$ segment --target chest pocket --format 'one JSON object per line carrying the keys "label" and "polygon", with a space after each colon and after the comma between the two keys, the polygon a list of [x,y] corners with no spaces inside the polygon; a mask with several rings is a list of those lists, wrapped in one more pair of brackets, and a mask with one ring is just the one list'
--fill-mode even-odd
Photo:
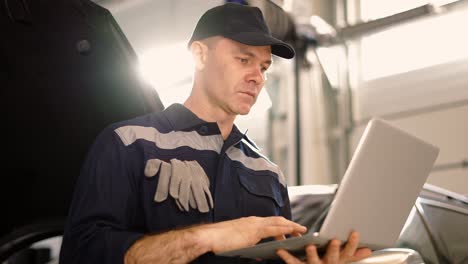
{"label": "chest pocket", "polygon": [[252,171],[241,168],[237,168],[240,186],[240,197],[241,206],[243,209],[243,216],[266,216],[279,215],[280,211],[279,209],[284,206],[285,200],[284,202],[283,195],[285,192],[284,187],[279,183],[277,177],[268,172],[262,172]]}

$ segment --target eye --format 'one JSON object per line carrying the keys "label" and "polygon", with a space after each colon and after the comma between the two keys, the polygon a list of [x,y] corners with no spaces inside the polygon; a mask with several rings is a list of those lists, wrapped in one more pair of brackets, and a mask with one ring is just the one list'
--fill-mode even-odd
{"label": "eye", "polygon": [[239,57],[238,60],[239,60],[241,64],[247,64],[248,63],[248,59],[247,58],[243,58]]}

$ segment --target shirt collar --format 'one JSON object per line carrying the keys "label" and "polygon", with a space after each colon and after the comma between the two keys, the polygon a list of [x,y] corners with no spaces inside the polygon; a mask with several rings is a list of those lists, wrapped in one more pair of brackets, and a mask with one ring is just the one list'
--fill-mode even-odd
{"label": "shirt collar", "polygon": [[[219,128],[216,122],[208,122],[201,119],[195,114],[183,105],[178,103],[175,103],[166,108],[163,113],[175,131],[180,131],[195,130],[201,127],[201,126],[205,126],[209,134],[220,134]],[[246,135],[247,131],[243,134],[234,123],[231,133],[226,141],[231,141],[235,142],[240,140],[243,138],[245,139],[254,146],[258,148]]]}
{"label": "shirt collar", "polygon": [[209,123],[201,119],[197,116],[191,111],[183,105],[178,103],[175,103],[166,108],[163,113],[175,131],[186,130],[190,128],[197,127],[203,124],[207,124]]}

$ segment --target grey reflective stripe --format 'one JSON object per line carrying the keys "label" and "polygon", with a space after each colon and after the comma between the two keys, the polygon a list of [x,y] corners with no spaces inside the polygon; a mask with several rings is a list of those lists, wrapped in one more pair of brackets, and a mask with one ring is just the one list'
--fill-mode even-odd
{"label": "grey reflective stripe", "polygon": [[114,129],[126,147],[139,139],[143,139],[149,141],[154,142],[157,147],[163,149],[175,149],[179,147],[186,146],[196,150],[209,150],[217,152],[219,155],[223,144],[223,139],[221,135],[202,136],[195,131],[188,132],[180,131],[174,131],[167,133],[161,133],[156,129],[152,127],[134,126],[125,126]]}
{"label": "grey reflective stripe", "polygon": [[[232,160],[238,161],[248,168],[255,171],[264,170],[268,170],[278,175],[278,179],[280,183],[284,186],[286,186],[285,178],[282,172],[277,165],[268,160],[268,159],[259,153],[260,157],[256,158],[250,157],[246,155],[239,149],[235,147],[230,147],[226,152],[227,156]],[[243,143],[245,143],[244,141],[243,139]]]}

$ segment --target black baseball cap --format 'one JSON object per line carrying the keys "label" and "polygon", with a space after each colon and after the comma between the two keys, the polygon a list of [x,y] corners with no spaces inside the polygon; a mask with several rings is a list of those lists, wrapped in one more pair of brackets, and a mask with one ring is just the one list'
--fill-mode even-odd
{"label": "black baseball cap", "polygon": [[284,58],[289,59],[294,57],[295,53],[294,49],[288,44],[272,36],[271,32],[267,26],[262,13],[258,7],[249,6],[235,3],[227,3],[207,10],[200,18],[195,28],[191,38],[188,44],[189,48],[193,41],[200,40],[210,37],[217,36],[222,36],[247,45],[256,46],[271,46],[272,54]]}

